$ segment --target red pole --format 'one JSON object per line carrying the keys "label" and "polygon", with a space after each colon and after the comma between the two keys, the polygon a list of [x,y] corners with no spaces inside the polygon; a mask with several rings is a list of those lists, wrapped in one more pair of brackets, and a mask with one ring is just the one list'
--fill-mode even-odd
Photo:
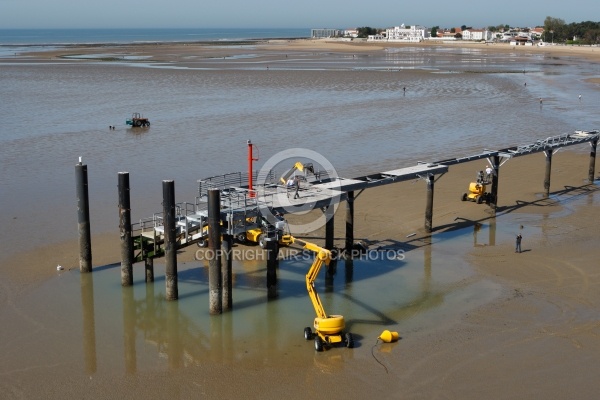
{"label": "red pole", "polygon": [[253,157],[253,145],[250,140],[247,141],[248,149],[248,187],[250,191],[250,197],[254,197],[254,192],[252,192],[253,188],[253,161],[257,161],[259,159]]}
{"label": "red pole", "polygon": [[250,191],[252,190],[253,186],[253,178],[252,174],[253,166],[253,154],[252,144],[250,140],[247,140],[248,150],[248,187]]}

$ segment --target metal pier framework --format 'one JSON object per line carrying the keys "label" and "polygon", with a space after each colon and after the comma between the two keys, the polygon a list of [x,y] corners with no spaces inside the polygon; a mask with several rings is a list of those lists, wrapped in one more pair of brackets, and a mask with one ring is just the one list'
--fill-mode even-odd
{"label": "metal pier framework", "polygon": [[[512,158],[542,152],[546,155],[546,172],[544,182],[545,195],[549,195],[552,155],[564,147],[590,142],[591,149],[588,176],[590,182],[594,182],[596,146],[600,135],[598,130],[581,131],[549,137],[530,144],[514,146],[498,150],[485,150],[479,154],[430,162],[420,162],[413,166],[351,178],[333,177],[326,171],[316,172],[313,177],[307,177],[299,200],[290,195],[289,188],[278,182],[272,170],[263,177],[254,172],[251,179],[244,173],[238,172],[198,180],[198,194],[193,202],[174,203],[172,209],[167,210],[168,197],[163,191],[163,212],[156,213],[151,217],[130,224],[128,190],[128,177],[124,188],[120,179],[119,191],[121,220],[122,266],[122,284],[126,286],[133,283],[128,277],[133,263],[144,261],[146,265],[146,280],[153,280],[152,259],[164,256],[168,247],[166,231],[174,231],[174,248],[179,249],[209,239],[209,225],[210,191],[218,191],[220,223],[217,227],[225,241],[245,235],[247,231],[261,226],[261,217],[272,223],[273,215],[308,211],[319,208],[327,215],[325,248],[333,248],[333,205],[346,200],[346,233],[345,248],[350,251],[353,245],[354,201],[363,190],[378,186],[416,179],[424,180],[427,185],[424,228],[427,233],[433,230],[433,205],[434,183],[454,165],[486,158],[493,170],[489,206],[495,211],[498,203],[498,179],[501,166]],[[249,188],[249,182],[255,181],[255,187]],[[173,218],[165,218],[168,212]],[[168,225],[164,219],[172,219]]]}

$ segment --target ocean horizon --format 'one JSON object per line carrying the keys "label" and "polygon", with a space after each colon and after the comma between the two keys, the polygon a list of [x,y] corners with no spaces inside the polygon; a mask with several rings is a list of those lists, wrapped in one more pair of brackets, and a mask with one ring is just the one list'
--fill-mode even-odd
{"label": "ocean horizon", "polygon": [[173,42],[225,41],[261,39],[292,38],[310,38],[310,28],[159,28],[155,29],[143,28],[119,28],[117,29],[0,29],[0,46],[33,46],[56,45],[91,44],[120,44],[154,42],[168,43]]}

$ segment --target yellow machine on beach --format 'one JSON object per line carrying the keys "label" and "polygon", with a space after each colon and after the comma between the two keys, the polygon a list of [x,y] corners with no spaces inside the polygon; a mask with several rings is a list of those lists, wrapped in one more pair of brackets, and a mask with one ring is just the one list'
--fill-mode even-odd
{"label": "yellow machine on beach", "polygon": [[465,193],[461,196],[461,201],[472,201],[478,204],[485,202],[489,204],[492,198],[492,194],[486,191],[486,187],[490,182],[490,176],[484,177],[483,171],[479,171],[476,182],[470,182],[469,187],[469,191]]}
{"label": "yellow machine on beach", "polygon": [[484,202],[489,203],[490,199],[490,194],[486,190],[486,184],[483,182],[471,182],[469,186],[469,192],[463,194],[461,198],[462,201],[467,201],[467,200],[475,202],[480,204]]}
{"label": "yellow machine on beach", "polygon": [[315,259],[306,276],[306,284],[309,296],[317,315],[313,322],[314,333],[310,327],[304,328],[304,336],[306,340],[314,339],[314,346],[316,351],[323,351],[324,346],[343,343],[346,347],[350,348],[354,347],[354,341],[351,333],[342,334],[345,327],[344,317],[341,315],[327,315],[323,307],[319,297],[314,288],[314,283],[323,264],[328,265],[331,261],[332,256],[331,252],[312,243],[301,240],[290,235],[291,242],[302,244],[304,249],[310,250],[315,253]]}

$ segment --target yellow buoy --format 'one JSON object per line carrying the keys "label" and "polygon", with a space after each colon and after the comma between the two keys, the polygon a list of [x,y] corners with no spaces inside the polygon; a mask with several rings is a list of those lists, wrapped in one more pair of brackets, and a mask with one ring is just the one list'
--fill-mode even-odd
{"label": "yellow buoy", "polygon": [[398,332],[393,332],[388,330],[384,330],[381,334],[378,339],[379,339],[386,343],[389,343],[398,341],[399,337],[399,336]]}

